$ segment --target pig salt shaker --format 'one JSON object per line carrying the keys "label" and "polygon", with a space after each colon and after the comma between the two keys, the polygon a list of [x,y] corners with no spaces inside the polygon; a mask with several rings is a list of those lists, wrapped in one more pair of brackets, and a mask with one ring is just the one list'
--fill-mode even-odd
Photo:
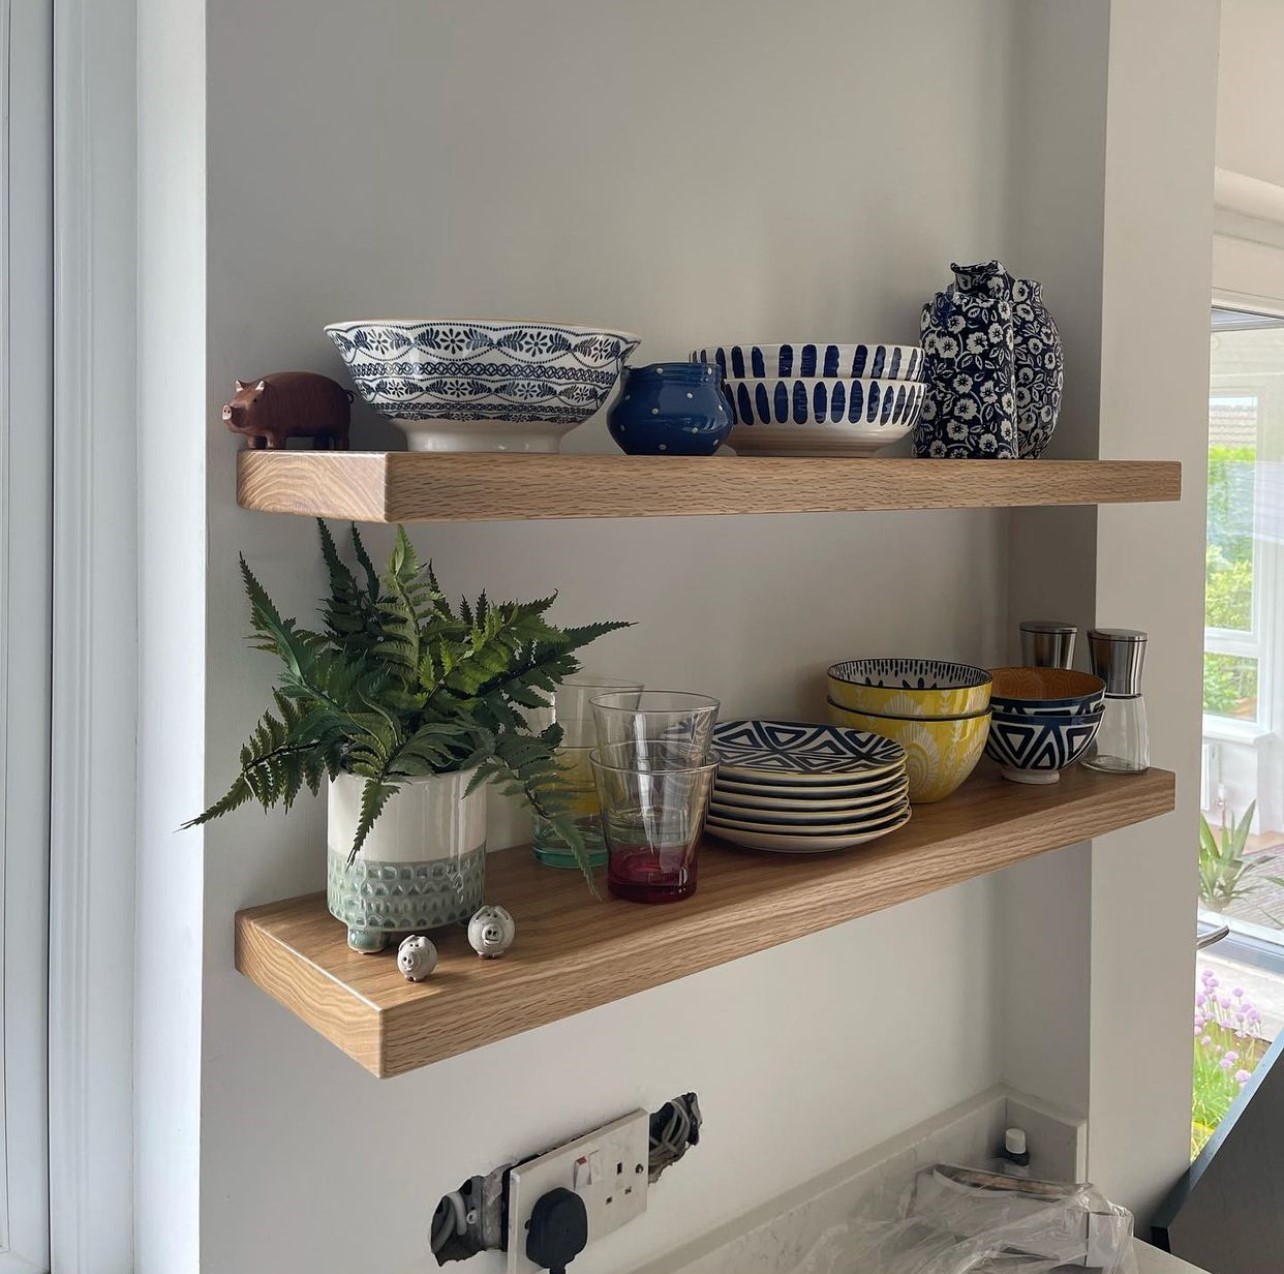
{"label": "pig salt shaker", "polygon": [[426,937],[418,935],[412,935],[405,938],[399,946],[397,960],[398,968],[406,979],[413,982],[425,981],[437,966],[438,954],[434,943]]}
{"label": "pig salt shaker", "polygon": [[233,432],[246,435],[253,449],[281,449],[290,437],[311,437],[315,449],[334,448],[345,450],[349,449],[350,406],[354,395],[326,376],[308,372],[277,372],[253,382],[237,381],[235,397],[222,408],[222,418]]}
{"label": "pig salt shaker", "polygon": [[509,949],[515,938],[516,926],[511,914],[502,906],[486,905],[479,909],[470,920],[468,928],[468,937],[470,944],[480,957],[489,959],[501,956]]}

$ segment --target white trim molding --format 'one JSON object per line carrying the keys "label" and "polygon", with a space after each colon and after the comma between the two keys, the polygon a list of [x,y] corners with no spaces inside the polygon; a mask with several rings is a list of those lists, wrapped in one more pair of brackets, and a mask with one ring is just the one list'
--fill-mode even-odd
{"label": "white trim molding", "polygon": [[1215,233],[1226,237],[1240,239],[1276,247],[1284,247],[1284,187],[1241,173],[1218,167],[1214,176]]}
{"label": "white trim molding", "polygon": [[47,1088],[47,929],[45,921],[49,855],[50,579],[51,359],[52,269],[50,183],[52,146],[50,0],[0,0],[0,351],[0,993],[0,1272],[34,1274],[48,1269]]}
{"label": "white trim molding", "polygon": [[57,1274],[131,1274],[133,1266],[133,1040],[137,670],[136,356],[135,25],[133,0],[58,0],[54,28],[54,196],[55,308],[52,838],[50,888],[50,1059],[50,1136],[51,1250]]}

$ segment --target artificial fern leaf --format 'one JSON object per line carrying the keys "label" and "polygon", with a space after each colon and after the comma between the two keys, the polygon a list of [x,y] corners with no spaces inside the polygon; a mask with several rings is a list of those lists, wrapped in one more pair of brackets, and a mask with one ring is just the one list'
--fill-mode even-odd
{"label": "artificial fern leaf", "polygon": [[371,779],[363,785],[360,807],[360,812],[354,840],[348,856],[348,865],[352,864],[369,834],[371,828],[397,789],[396,785]]}
{"label": "artificial fern leaf", "polygon": [[354,553],[366,577],[366,593],[371,601],[377,601],[379,594],[379,574],[368,554],[355,521],[351,526],[351,537]]}

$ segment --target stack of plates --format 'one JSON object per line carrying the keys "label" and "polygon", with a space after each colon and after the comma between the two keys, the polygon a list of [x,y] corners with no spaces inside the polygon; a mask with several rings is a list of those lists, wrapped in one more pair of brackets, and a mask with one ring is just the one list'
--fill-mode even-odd
{"label": "stack of plates", "polygon": [[713,749],[719,765],[705,826],[717,837],[743,847],[787,853],[816,853],[847,848],[878,838],[904,825],[910,817],[905,750],[897,743],[866,731],[808,723],[750,720],[722,722],[714,730]]}

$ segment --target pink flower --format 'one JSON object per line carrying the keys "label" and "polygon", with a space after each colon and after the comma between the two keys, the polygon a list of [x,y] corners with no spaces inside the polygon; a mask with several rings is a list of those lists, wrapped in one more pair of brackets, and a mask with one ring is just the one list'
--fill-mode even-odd
{"label": "pink flower", "polygon": [[1223,1009],[1229,1009],[1231,1006],[1231,998],[1224,996],[1218,997],[1218,1002]]}
{"label": "pink flower", "polygon": [[1242,987],[1235,987],[1232,992],[1233,995],[1238,998],[1242,998],[1245,993]]}
{"label": "pink flower", "polygon": [[1218,1063],[1219,1067],[1225,1071],[1230,1071],[1233,1064],[1228,1057],[1222,1057]]}
{"label": "pink flower", "polygon": [[1233,1050],[1228,1050],[1225,1054],[1225,1059],[1232,1063],[1239,1061],[1239,1054]]}
{"label": "pink flower", "polygon": [[1236,1072],[1234,1077],[1237,1083],[1242,1087],[1251,1077],[1251,1072],[1241,1069]]}
{"label": "pink flower", "polygon": [[1200,1041],[1202,1047],[1208,1047],[1212,1042],[1211,1036],[1205,1034]]}
{"label": "pink flower", "polygon": [[1195,999],[1196,1005],[1202,1008],[1206,1005],[1208,998],[1207,993],[1201,990],[1197,992]]}

